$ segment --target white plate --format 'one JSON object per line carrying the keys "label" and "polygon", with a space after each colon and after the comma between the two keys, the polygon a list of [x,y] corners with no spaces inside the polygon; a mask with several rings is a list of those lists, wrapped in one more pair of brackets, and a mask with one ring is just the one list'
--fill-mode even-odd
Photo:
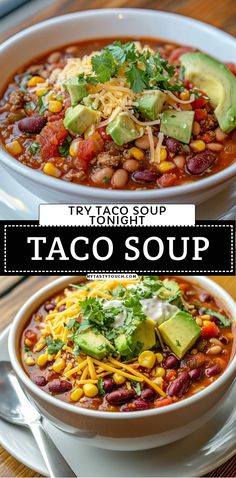
{"label": "white plate", "polygon": [[[39,204],[45,203],[35,195],[31,193],[17,182],[6,170],[1,167],[0,170],[0,220],[38,220],[38,210]],[[232,220],[236,219],[236,183],[234,183],[213,198],[206,201],[200,205],[196,206],[196,219],[201,220]]]}
{"label": "white plate", "polygon": [[[49,423],[45,421],[48,432],[78,477],[191,477],[204,475],[220,465],[236,453],[236,410],[234,405],[236,398],[236,382],[227,396],[226,400],[217,415],[202,428],[188,437],[168,446],[150,450],[134,452],[115,452],[82,445],[79,439],[57,429]],[[0,420],[0,443],[8,452],[21,462],[43,475],[47,473],[41,456],[30,432],[25,428],[12,425]],[[0,360],[9,360],[7,343],[9,328],[0,336]]]}

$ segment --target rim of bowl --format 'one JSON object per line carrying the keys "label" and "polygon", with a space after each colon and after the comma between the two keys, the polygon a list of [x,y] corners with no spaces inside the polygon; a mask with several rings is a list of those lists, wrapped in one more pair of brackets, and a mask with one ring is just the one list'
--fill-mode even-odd
{"label": "rim of bowl", "polygon": [[[232,164],[221,171],[210,176],[196,181],[186,185],[174,186],[169,188],[145,190],[120,190],[120,191],[75,184],[51,177],[20,163],[6,151],[2,145],[0,145],[0,155],[4,163],[9,167],[28,179],[52,190],[55,189],[68,194],[78,194],[89,196],[93,199],[97,199],[102,196],[106,200],[142,200],[155,199],[178,198],[179,194],[185,194],[198,192],[201,193],[206,189],[218,186],[230,179],[236,176],[236,163]],[[0,53],[9,48],[17,41],[35,31],[42,30],[53,25],[68,22],[76,17],[80,19],[107,15],[107,17],[115,15],[135,15],[143,19],[143,16],[151,16],[155,15],[164,19],[173,18],[189,24],[197,24],[202,30],[209,31],[218,36],[222,36],[222,39],[234,40],[233,36],[209,24],[178,14],[149,9],[124,8],[97,9],[71,13],[65,15],[59,16],[40,22],[17,33],[5,41],[0,46]]]}
{"label": "rim of bowl", "polygon": [[[224,382],[236,371],[236,353],[231,359],[231,361],[223,373],[216,380],[201,391],[199,393],[186,398],[182,401],[158,408],[140,411],[135,411],[123,413],[119,412],[112,412],[88,409],[81,407],[76,407],[55,397],[40,389],[28,376],[24,370],[18,359],[16,350],[17,332],[22,320],[28,309],[34,302],[42,298],[42,302],[50,297],[50,290],[54,288],[58,291],[70,281],[81,276],[62,276],[36,291],[22,306],[16,315],[10,328],[8,343],[8,348],[11,362],[16,374],[26,387],[30,389],[32,393],[51,405],[63,410],[74,413],[92,417],[110,419],[115,420],[121,418],[126,419],[157,415],[181,409],[202,399],[207,398],[209,391],[213,392]],[[219,285],[207,277],[203,276],[175,276],[182,277],[209,290],[213,295],[219,297],[225,305],[227,309],[230,309],[231,316],[233,315],[231,311],[235,311],[236,318],[236,303],[230,295]],[[236,320],[232,317],[234,324]]]}

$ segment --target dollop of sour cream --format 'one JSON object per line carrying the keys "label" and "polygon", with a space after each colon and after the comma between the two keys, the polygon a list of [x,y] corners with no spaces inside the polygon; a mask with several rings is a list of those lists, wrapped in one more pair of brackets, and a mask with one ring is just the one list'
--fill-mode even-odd
{"label": "dollop of sour cream", "polygon": [[156,297],[152,297],[154,298],[142,299],[140,301],[142,305],[142,309],[147,318],[151,319],[157,323],[159,325],[160,325],[165,321],[169,319],[172,316],[179,310],[177,306],[171,304],[167,301],[159,299]]}

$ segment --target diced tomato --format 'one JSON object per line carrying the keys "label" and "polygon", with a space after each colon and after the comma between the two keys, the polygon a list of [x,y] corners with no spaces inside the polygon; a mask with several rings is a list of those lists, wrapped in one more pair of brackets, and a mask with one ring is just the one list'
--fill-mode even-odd
{"label": "diced tomato", "polygon": [[185,283],[180,283],[179,286],[182,291],[185,292],[188,290],[189,290],[189,284]]}
{"label": "diced tomato", "polygon": [[48,122],[46,126],[42,129],[41,133],[37,136],[37,140],[41,145],[41,152],[43,159],[47,159],[51,158],[55,156],[59,156],[58,150],[58,146],[63,143],[66,138],[68,134],[63,124],[62,120],[52,122]]}
{"label": "diced tomato", "polygon": [[209,131],[211,132],[204,133],[201,137],[202,140],[206,143],[210,143],[215,141],[215,132],[213,131]]}
{"label": "diced tomato", "polygon": [[29,340],[31,341],[29,342],[35,343],[37,340],[37,335],[33,330],[29,329],[27,330],[26,330],[25,334],[25,338]]}
{"label": "diced tomato", "polygon": [[194,117],[196,121],[200,121],[205,119],[207,115],[207,111],[204,109],[195,109],[195,113]]}
{"label": "diced tomato", "polygon": [[236,64],[232,63],[226,63],[226,65],[231,72],[236,76]]}
{"label": "diced tomato", "polygon": [[217,325],[213,322],[212,322],[208,324],[203,326],[201,332],[201,336],[204,338],[215,338],[219,336],[220,332],[220,331]]}
{"label": "diced tomato", "polygon": [[179,47],[174,49],[171,53],[168,60],[169,60],[170,63],[176,62],[180,57],[182,55],[185,53],[192,51],[195,51],[195,49],[191,47],[187,47],[188,46],[184,47]]}
{"label": "diced tomato", "polygon": [[104,150],[104,144],[103,140],[101,136],[98,132],[95,132],[94,134],[90,136],[87,140],[83,140],[79,143],[78,154],[78,158],[75,160],[76,166],[85,170],[88,169],[90,161],[98,154]]}
{"label": "diced tomato", "polygon": [[104,126],[98,129],[98,130],[102,138],[105,142],[107,141],[111,142],[109,141],[113,141],[111,136],[110,135],[106,133],[106,126]]}
{"label": "diced tomato", "polygon": [[193,85],[189,80],[185,80],[184,83],[185,88],[189,90],[192,90],[193,89]]}
{"label": "diced tomato", "polygon": [[159,408],[170,404],[174,402],[173,398],[169,397],[165,397],[167,398],[159,398],[154,401],[154,406],[155,408]]}
{"label": "diced tomato", "polygon": [[157,181],[158,186],[162,188],[173,186],[176,182],[177,178],[176,174],[170,173],[166,173],[162,175]]}
{"label": "diced tomato", "polygon": [[57,121],[64,118],[64,113],[56,113],[58,114],[54,114],[48,117],[48,121],[51,122]]}
{"label": "diced tomato", "polygon": [[166,381],[169,382],[175,378],[177,374],[176,370],[171,370],[173,369],[169,370],[168,370],[165,377]]}
{"label": "diced tomato", "polygon": [[194,101],[191,104],[191,105],[194,111],[195,110],[199,108],[202,108],[208,101],[207,99],[200,97],[198,98]]}

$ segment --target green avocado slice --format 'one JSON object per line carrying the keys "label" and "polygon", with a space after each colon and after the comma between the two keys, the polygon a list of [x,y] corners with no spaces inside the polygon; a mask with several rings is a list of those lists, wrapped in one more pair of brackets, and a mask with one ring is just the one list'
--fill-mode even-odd
{"label": "green avocado slice", "polygon": [[201,90],[209,97],[221,130],[226,133],[231,132],[236,126],[236,78],[230,70],[221,62],[206,54],[198,52],[190,52],[183,54],[180,58],[181,65],[184,69],[184,77],[191,82]]}

